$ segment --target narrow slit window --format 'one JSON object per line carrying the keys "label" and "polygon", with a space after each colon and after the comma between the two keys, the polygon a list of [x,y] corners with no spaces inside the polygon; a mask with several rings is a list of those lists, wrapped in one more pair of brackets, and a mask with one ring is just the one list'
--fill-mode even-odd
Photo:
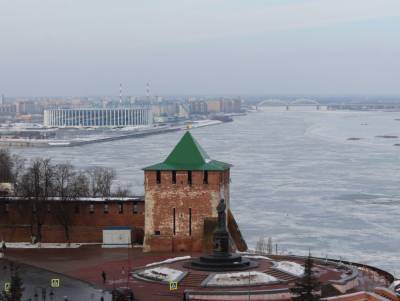
{"label": "narrow slit window", "polygon": [[189,208],[189,236],[193,235],[192,234],[192,208]]}
{"label": "narrow slit window", "polygon": [[176,184],[176,171],[172,171],[172,184]]}
{"label": "narrow slit window", "polygon": [[192,171],[188,171],[188,184],[191,185],[192,185]]}
{"label": "narrow slit window", "polygon": [[7,213],[9,212],[9,203],[7,203],[9,202],[5,203],[4,212]]}
{"label": "narrow slit window", "polygon": [[136,214],[139,212],[138,206],[135,202],[135,204],[133,204],[133,213]]}
{"label": "narrow slit window", "polygon": [[161,171],[158,170],[156,173],[156,182],[157,184],[161,184]]}
{"label": "narrow slit window", "polygon": [[118,206],[118,210],[119,214],[122,214],[123,212],[123,203],[119,203]]}
{"label": "narrow slit window", "polygon": [[176,208],[173,208],[173,235],[176,235]]}
{"label": "narrow slit window", "polygon": [[90,204],[89,207],[89,211],[92,215],[94,212],[94,204]]}
{"label": "narrow slit window", "polygon": [[208,184],[208,171],[204,171],[203,176],[203,184]]}
{"label": "narrow slit window", "polygon": [[108,214],[109,210],[109,205],[108,204],[104,204],[104,213],[107,214]]}

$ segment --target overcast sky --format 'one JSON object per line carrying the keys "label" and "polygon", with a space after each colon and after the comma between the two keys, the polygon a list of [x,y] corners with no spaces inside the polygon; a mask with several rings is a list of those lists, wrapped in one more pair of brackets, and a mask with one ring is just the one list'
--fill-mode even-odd
{"label": "overcast sky", "polygon": [[400,94],[400,0],[203,0],[189,1],[161,0],[157,1],[111,0],[0,0],[0,93],[23,96],[44,95],[117,95],[120,81],[124,87],[124,94],[141,95],[145,93],[146,82],[150,80],[152,94],[272,94],[314,93],[325,94]]}

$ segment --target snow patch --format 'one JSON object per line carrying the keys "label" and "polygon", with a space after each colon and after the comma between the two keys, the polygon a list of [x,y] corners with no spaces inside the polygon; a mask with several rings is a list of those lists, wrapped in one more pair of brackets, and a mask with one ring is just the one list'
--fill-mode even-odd
{"label": "snow patch", "polygon": [[163,261],[151,263],[146,265],[146,267],[148,267],[163,264],[171,263],[184,260],[187,260],[191,258],[191,256],[182,256],[180,257],[176,257],[167,259]]}
{"label": "snow patch", "polygon": [[165,267],[157,267],[155,268],[143,270],[137,273],[139,276],[152,280],[168,282],[173,281],[177,281],[183,276],[184,272],[178,270]]}
{"label": "snow patch", "polygon": [[259,259],[272,260],[272,259],[266,256],[256,255],[244,255],[243,257],[249,258],[252,259]]}
{"label": "snow patch", "polygon": [[46,248],[50,249],[69,248],[78,248],[84,244],[78,243],[70,243],[69,246],[65,243],[38,243],[34,244],[26,242],[16,242],[14,243],[8,242],[5,243],[6,248],[25,249],[33,249],[40,248],[44,249]]}
{"label": "snow patch", "polygon": [[244,272],[226,273],[216,274],[211,277],[207,282],[206,286],[244,286],[253,285],[268,284],[274,282],[278,282],[278,279],[270,275],[260,272],[254,271],[252,272]]}
{"label": "snow patch", "polygon": [[286,261],[275,262],[274,268],[287,273],[300,277],[304,274],[304,267],[296,262]]}

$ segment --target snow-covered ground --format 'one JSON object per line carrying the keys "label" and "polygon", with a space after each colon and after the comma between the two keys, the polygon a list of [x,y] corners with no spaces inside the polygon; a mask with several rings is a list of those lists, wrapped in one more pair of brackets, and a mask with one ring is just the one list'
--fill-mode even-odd
{"label": "snow-covered ground", "polygon": [[240,286],[253,285],[266,284],[279,281],[278,279],[270,275],[264,273],[258,272],[236,272],[234,273],[228,273],[214,274],[207,282],[206,286]]}
{"label": "snow-covered ground", "polygon": [[[64,243],[41,243],[33,244],[26,242],[17,242],[13,243],[9,242],[5,242],[6,248],[31,249],[42,248],[79,248],[79,247],[84,244],[75,243],[71,243],[68,247],[68,245]],[[2,244],[0,241],[0,246],[1,248]]]}
{"label": "snow-covered ground", "polygon": [[154,267],[156,268],[146,269],[139,272],[138,271],[138,275],[145,278],[158,281],[170,282],[171,281],[177,281],[183,276],[184,272],[179,270],[169,268],[165,267]]}
{"label": "snow-covered ground", "polygon": [[163,261],[158,262],[154,262],[146,265],[148,267],[157,265],[161,264],[172,263],[177,261],[186,260],[190,259],[192,257],[190,256],[183,256],[179,257],[176,257],[167,259]]}
{"label": "snow-covered ground", "polygon": [[242,256],[250,259],[261,259],[268,260],[272,260],[272,259],[266,256],[258,255],[244,255]]}
{"label": "snow-covered ground", "polygon": [[297,263],[289,261],[281,261],[275,263],[274,268],[275,268],[282,271],[299,277],[303,275],[304,273],[304,267],[301,265]]}

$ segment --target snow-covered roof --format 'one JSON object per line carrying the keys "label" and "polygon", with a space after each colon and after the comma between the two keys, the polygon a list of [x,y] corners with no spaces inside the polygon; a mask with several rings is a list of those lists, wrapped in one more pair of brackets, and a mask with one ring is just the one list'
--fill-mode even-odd
{"label": "snow-covered roof", "polygon": [[[144,197],[142,196],[134,196],[130,197],[82,197],[75,199],[74,199],[70,201],[79,202],[134,202],[132,201],[139,202],[144,202]],[[22,197],[0,197],[0,202],[6,202],[24,200],[24,198]],[[49,200],[47,201],[61,201],[61,197],[51,197],[47,199]]]}

